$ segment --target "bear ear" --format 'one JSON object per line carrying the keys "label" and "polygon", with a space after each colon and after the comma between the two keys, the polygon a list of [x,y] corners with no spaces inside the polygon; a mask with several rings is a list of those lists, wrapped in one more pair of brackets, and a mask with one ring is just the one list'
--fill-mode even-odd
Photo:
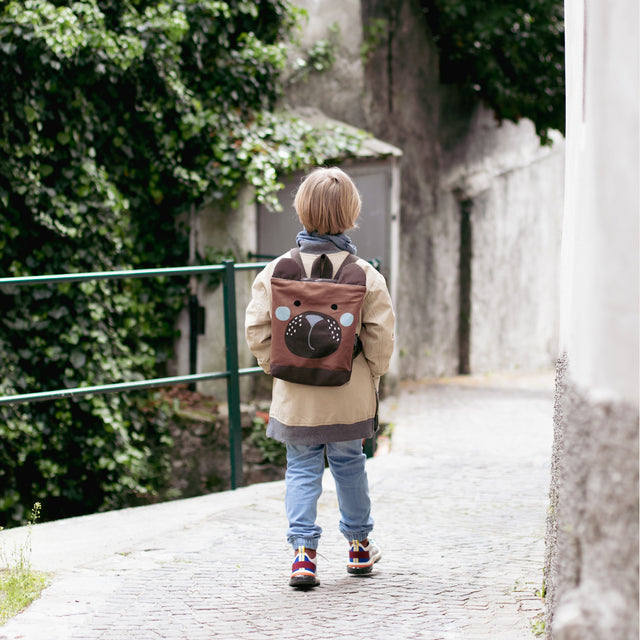
{"label": "bear ear", "polygon": [[290,258],[281,258],[276,265],[274,269],[273,276],[274,277],[293,280],[301,280],[302,276],[301,268],[296,261]]}
{"label": "bear ear", "polygon": [[353,263],[344,266],[339,275],[338,282],[344,284],[357,285],[366,286],[366,275],[363,269],[358,265]]}

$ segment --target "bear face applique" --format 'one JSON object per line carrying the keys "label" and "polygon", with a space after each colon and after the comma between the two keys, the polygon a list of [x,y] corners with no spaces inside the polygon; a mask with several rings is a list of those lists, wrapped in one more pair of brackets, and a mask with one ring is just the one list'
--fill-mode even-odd
{"label": "bear face applique", "polygon": [[281,259],[275,269],[272,278],[272,375],[294,381],[300,381],[301,370],[305,370],[302,376],[306,381],[313,369],[324,370],[323,376],[333,368],[350,372],[360,308],[366,289],[366,275],[361,267],[355,263],[355,258],[345,261],[333,279],[333,268],[328,257],[324,254],[315,260],[310,278],[303,277],[302,263],[289,258]]}
{"label": "bear face applique", "polygon": [[[342,331],[341,326],[350,327],[355,320],[353,314],[348,311],[344,312],[337,319],[316,309],[299,312],[291,318],[291,309],[286,306],[281,306],[275,309],[276,319],[288,323],[285,332],[285,342],[289,350],[294,354],[304,358],[322,358],[330,355],[338,349],[342,340]],[[292,307],[297,311],[301,304],[301,300],[295,300]],[[331,311],[338,312],[338,305],[334,303],[330,305]]]}

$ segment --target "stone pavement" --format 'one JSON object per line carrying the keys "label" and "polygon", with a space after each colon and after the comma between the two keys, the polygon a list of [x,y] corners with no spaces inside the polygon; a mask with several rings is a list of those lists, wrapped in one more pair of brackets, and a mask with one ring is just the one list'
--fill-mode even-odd
{"label": "stone pavement", "polygon": [[[266,483],[197,498],[36,525],[31,534],[32,566],[55,573],[51,584],[30,608],[0,628],[0,640],[195,640],[215,638],[251,640],[314,637],[333,639],[517,640],[534,638],[530,622],[543,610],[536,593],[543,581],[544,538],[553,426],[553,373],[533,376],[514,375],[459,378],[401,385],[396,394],[382,402],[381,418],[394,424],[391,450],[367,462],[376,523],[375,538],[384,552],[371,577],[349,576],[345,569],[347,546],[337,530],[337,503],[332,477],[327,471],[318,514],[324,532],[319,554],[320,587],[304,593],[287,586],[292,553],[285,541],[284,482]],[[0,548],[23,544],[24,529],[0,533]]]}

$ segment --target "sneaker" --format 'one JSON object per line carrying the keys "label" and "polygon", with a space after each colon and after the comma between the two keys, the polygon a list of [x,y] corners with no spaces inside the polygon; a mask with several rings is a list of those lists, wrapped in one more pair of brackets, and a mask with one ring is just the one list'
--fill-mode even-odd
{"label": "sneaker", "polygon": [[366,540],[364,541],[352,540],[349,551],[349,561],[347,565],[347,571],[351,574],[361,575],[370,573],[373,569],[373,565],[381,559],[381,551],[372,540]]}
{"label": "sneaker", "polygon": [[290,586],[304,589],[307,588],[312,588],[319,585],[320,583],[316,576],[316,558],[311,558],[304,546],[298,547],[292,567],[292,572],[289,584]]}

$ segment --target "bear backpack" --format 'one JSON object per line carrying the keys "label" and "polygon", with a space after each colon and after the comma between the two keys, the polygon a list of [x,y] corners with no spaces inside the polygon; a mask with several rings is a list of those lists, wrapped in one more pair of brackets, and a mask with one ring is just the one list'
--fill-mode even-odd
{"label": "bear backpack", "polygon": [[292,249],[290,258],[283,258],[278,261],[271,278],[272,298],[271,312],[272,328],[271,360],[270,371],[272,376],[294,383],[321,386],[341,386],[350,380],[353,359],[363,350],[356,331],[359,320],[360,309],[366,290],[366,275],[353,255],[347,256],[334,276],[332,262],[325,253],[314,260],[310,277],[306,277],[299,249]]}

